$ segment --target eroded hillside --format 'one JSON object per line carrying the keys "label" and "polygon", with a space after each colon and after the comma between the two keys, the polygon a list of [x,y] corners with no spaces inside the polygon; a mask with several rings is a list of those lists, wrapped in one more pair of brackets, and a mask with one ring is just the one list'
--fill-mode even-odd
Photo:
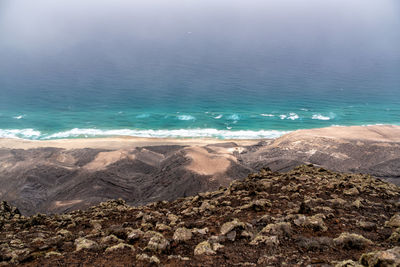
{"label": "eroded hillside", "polygon": [[172,140],[116,138],[69,140],[36,141],[0,139],[0,189],[0,198],[19,208],[24,215],[30,215],[38,212],[50,214],[66,212],[78,209],[84,209],[111,199],[123,198],[130,206],[144,205],[151,202],[166,200],[171,201],[181,197],[192,196],[198,193],[216,190],[221,186],[226,187],[234,180],[240,179],[265,167],[278,171],[287,171],[299,165],[310,163],[340,172],[365,173],[400,184],[400,126],[369,126],[367,127],[334,127],[319,129],[297,131],[273,140],[237,141],[233,142],[213,140]]}

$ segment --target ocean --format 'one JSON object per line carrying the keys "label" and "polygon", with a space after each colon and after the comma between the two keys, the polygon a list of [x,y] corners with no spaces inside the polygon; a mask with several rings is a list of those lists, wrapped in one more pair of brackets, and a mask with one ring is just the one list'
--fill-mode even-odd
{"label": "ocean", "polygon": [[205,137],[233,139],[275,138],[293,130],[325,127],[336,125],[400,124],[400,3],[396,0],[370,1],[360,0],[296,1],[292,0],[276,1],[170,1],[88,1],[4,0],[0,2],[0,137],[32,139],[39,140],[126,135],[130,136],[186,138]]}

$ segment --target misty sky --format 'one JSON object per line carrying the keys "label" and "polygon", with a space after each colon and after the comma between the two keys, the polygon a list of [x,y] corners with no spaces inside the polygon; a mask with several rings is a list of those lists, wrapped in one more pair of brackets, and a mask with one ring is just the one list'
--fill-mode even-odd
{"label": "misty sky", "polygon": [[[54,89],[70,90],[83,84],[88,91],[100,84],[109,89],[127,86],[167,88],[166,83],[186,79],[185,74],[190,71],[198,73],[199,80],[210,80],[209,86],[219,80],[215,73],[228,72],[227,65],[235,67],[235,75],[229,76],[231,80],[238,76],[256,80],[276,76],[308,64],[315,70],[313,78],[330,73],[345,75],[349,73],[381,71],[378,78],[386,79],[386,74],[391,80],[399,72],[400,60],[400,5],[398,0],[215,0],[146,0],[141,1],[121,0],[0,0],[0,89],[1,93],[22,89],[33,90],[50,85]],[[158,78],[162,76],[170,76],[172,81]],[[59,84],[62,77],[64,86]],[[107,74],[107,81],[103,80]]]}
{"label": "misty sky", "polygon": [[140,46],[149,42],[157,42],[165,47],[177,45],[188,37],[203,42],[215,42],[215,45],[223,45],[225,49],[246,49],[248,45],[265,45],[269,48],[285,46],[293,46],[299,49],[311,49],[316,46],[322,46],[327,49],[342,48],[357,44],[357,50],[377,50],[389,53],[398,48],[400,9],[400,4],[394,0],[373,1],[369,0],[257,0],[248,1],[238,0],[199,1],[191,0],[169,1],[159,0],[145,1],[115,0],[111,1],[105,0],[0,0],[0,42],[3,49],[14,50],[23,53],[56,54],[87,44],[96,45],[99,50],[115,49],[115,44],[126,45]]}

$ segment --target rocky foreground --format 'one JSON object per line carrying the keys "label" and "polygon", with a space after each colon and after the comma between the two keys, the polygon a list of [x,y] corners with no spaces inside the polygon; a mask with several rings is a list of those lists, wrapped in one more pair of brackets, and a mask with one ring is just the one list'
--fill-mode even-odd
{"label": "rocky foreground", "polygon": [[250,266],[400,266],[400,187],[362,174],[341,174],[310,166],[300,166],[287,173],[279,173],[264,169],[258,173],[249,175],[245,180],[232,182],[230,186],[213,192],[201,193],[192,197],[181,198],[171,202],[161,201],[138,207],[130,207],[121,200],[107,201],[84,211],[78,210],[66,214],[23,216],[14,208],[3,202],[0,209],[0,265],[47,266]]}

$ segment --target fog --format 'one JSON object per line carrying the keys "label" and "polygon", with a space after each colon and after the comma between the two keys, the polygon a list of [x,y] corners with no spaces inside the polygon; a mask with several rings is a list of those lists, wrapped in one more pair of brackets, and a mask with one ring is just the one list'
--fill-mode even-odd
{"label": "fog", "polygon": [[344,0],[254,0],[250,1],[236,0],[179,0],[166,1],[162,0],[141,1],[121,0],[34,0],[0,0],[0,41],[3,51],[9,49],[27,53],[58,53],[84,44],[99,45],[105,50],[115,50],[115,44],[137,45],[141,43],[158,42],[163,45],[175,45],[188,35],[200,42],[208,42],[223,45],[228,49],[232,46],[247,48],[246,45],[289,46],[296,46],[300,49],[318,46],[335,46],[348,48],[352,45],[358,45],[357,49],[378,50],[389,53],[398,48],[400,9],[398,1]]}
{"label": "fog", "polygon": [[[31,75],[34,82],[39,73],[62,72],[76,69],[77,73],[70,74],[66,79],[79,76],[85,80],[93,80],[101,74],[110,70],[134,76],[140,67],[151,69],[155,66],[162,69],[182,64],[187,67],[200,62],[208,66],[223,68],[225,64],[236,64],[244,69],[253,65],[260,69],[273,68],[273,62],[280,62],[282,70],[313,58],[311,63],[341,72],[351,72],[354,68],[370,64],[387,64],[400,59],[400,6],[398,0],[247,0],[145,0],[141,1],[121,0],[0,0],[0,87],[5,88],[16,88],[23,85],[16,73],[25,77]],[[153,76],[146,79],[151,80],[158,78]],[[79,72],[85,68],[85,75]]]}

